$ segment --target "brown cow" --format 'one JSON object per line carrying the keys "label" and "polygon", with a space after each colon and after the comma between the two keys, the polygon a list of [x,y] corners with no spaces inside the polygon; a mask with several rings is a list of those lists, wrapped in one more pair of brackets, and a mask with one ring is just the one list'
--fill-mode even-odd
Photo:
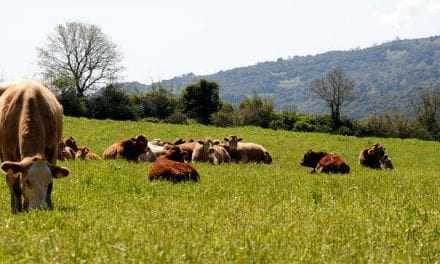
{"label": "brown cow", "polygon": [[220,143],[221,142],[217,140],[215,141],[214,141],[212,146],[209,150],[209,162],[212,164],[218,165],[224,162],[224,163],[228,163],[231,162],[231,158],[228,152]]}
{"label": "brown cow", "polygon": [[63,110],[56,98],[47,88],[37,82],[27,81],[9,86],[0,98],[0,148],[3,161],[1,168],[6,174],[6,181],[9,187],[11,195],[11,207],[13,214],[27,209],[44,208],[52,209],[51,193],[53,186],[53,179],[68,176],[69,172],[66,168],[56,166],[58,151],[58,145],[61,140],[63,121]]}
{"label": "brown cow", "polygon": [[315,152],[311,150],[304,154],[304,156],[300,164],[306,167],[312,167],[313,169],[311,173],[317,172],[332,173],[340,173],[344,174],[350,172],[350,167],[346,163],[341,156],[333,153],[321,152]]}
{"label": "brown cow", "polygon": [[192,157],[193,153],[194,150],[197,144],[198,143],[193,140],[192,139],[184,143],[178,145],[180,149],[184,151],[188,154],[189,158],[188,158],[187,162],[191,162]]}
{"label": "brown cow", "polygon": [[245,163],[252,162],[258,162],[256,163],[263,162],[267,164],[272,163],[272,158],[268,151],[262,146],[258,144],[252,143],[242,143],[242,138],[233,135],[223,139],[226,141],[225,146],[232,160],[238,163],[240,161]]}
{"label": "brown cow", "polygon": [[146,152],[148,144],[147,138],[143,134],[138,136],[130,139],[120,141],[113,144],[108,148],[104,151],[103,155],[104,159],[111,159],[124,158],[128,160],[128,161],[132,161],[137,162],[140,155]]}
{"label": "brown cow", "polygon": [[80,147],[76,153],[76,157],[77,159],[86,160],[101,160],[101,157],[98,155],[90,151],[91,150],[87,147]]}
{"label": "brown cow", "polygon": [[157,180],[166,180],[171,181],[175,183],[183,181],[187,181],[191,180],[195,182],[199,181],[200,177],[197,171],[191,165],[181,162],[173,160],[172,159],[180,160],[184,160],[183,153],[179,153],[180,149],[181,148],[175,147],[168,149],[166,154],[158,157],[154,163],[149,171],[148,175],[150,181]]}
{"label": "brown cow", "polygon": [[76,153],[78,151],[78,147],[76,143],[76,141],[71,135],[70,137],[64,140],[63,141],[65,145],[65,146],[69,147]]}
{"label": "brown cow", "polygon": [[360,152],[359,157],[359,163],[364,166],[375,169],[393,169],[393,164],[392,166],[391,159],[386,154],[384,146],[381,144],[377,143],[372,146],[372,147],[364,149]]}

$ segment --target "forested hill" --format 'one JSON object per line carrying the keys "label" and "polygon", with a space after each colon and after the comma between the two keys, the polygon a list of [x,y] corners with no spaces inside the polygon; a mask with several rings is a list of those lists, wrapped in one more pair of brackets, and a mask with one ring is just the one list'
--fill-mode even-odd
{"label": "forested hill", "polygon": [[369,48],[346,51],[334,51],[314,56],[298,56],[287,59],[279,59],[275,61],[259,63],[252,66],[223,71],[211,75],[199,76],[188,74],[161,82],[162,86],[172,89],[177,92],[186,85],[200,78],[204,78],[219,82],[222,99],[235,103],[242,99],[255,93],[273,98],[275,104],[278,109],[295,106],[299,112],[324,112],[324,104],[315,97],[307,92],[310,82],[318,77],[323,73],[337,67],[344,69],[350,77],[356,80],[357,84],[358,99],[346,107],[345,113],[354,118],[361,118],[373,113],[379,113],[396,108],[405,111],[411,110],[407,106],[421,87],[440,80],[440,36],[421,39],[407,40],[397,40]]}

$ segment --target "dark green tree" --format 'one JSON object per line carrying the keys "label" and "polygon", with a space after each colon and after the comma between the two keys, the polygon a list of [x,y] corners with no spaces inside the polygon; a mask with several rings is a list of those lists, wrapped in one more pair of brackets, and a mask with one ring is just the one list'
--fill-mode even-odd
{"label": "dark green tree", "polygon": [[209,124],[211,120],[210,119],[211,114],[216,112],[220,109],[219,88],[217,83],[202,79],[196,83],[188,86],[184,89],[182,97],[183,111],[189,118],[192,118],[203,124]]}
{"label": "dark green tree", "polygon": [[130,120],[134,120],[137,118],[136,113],[135,107],[132,103],[130,99],[122,90],[117,87],[113,85],[108,85],[110,86],[105,87],[100,94],[94,96],[88,100],[88,105],[89,113],[90,117],[98,119]]}

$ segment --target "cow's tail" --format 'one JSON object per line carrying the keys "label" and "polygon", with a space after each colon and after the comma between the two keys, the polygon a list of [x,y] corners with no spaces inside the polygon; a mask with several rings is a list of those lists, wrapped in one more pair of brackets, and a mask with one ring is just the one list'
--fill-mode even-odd
{"label": "cow's tail", "polygon": [[272,162],[272,158],[270,154],[268,153],[270,152],[265,151],[264,154],[264,163],[269,164],[273,163]]}

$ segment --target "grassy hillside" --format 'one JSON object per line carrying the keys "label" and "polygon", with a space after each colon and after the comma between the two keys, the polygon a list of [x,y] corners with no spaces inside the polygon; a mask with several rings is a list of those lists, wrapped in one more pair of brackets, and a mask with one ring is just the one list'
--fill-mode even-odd
{"label": "grassy hillside", "polygon": [[[410,113],[412,109],[408,105],[420,88],[432,83],[437,83],[440,78],[440,36],[422,39],[404,40],[398,40],[364,49],[358,49],[347,51],[333,51],[313,56],[298,56],[260,63],[252,66],[237,68],[203,76],[188,74],[168,80],[163,81],[162,85],[176,91],[200,78],[205,78],[219,82],[222,99],[236,103],[255,92],[260,95],[273,98],[276,106],[280,109],[285,107],[296,106],[299,111],[320,113],[326,111],[325,104],[317,100],[316,96],[310,96],[307,91],[311,81],[321,76],[321,74],[337,67],[344,69],[350,77],[356,80],[357,84],[358,99],[351,104],[347,106],[345,113],[354,118],[362,118],[374,113],[382,113],[394,108]],[[142,86],[138,83],[127,83],[126,87],[131,92],[142,90]]]}
{"label": "grassy hillside", "polygon": [[[252,127],[223,129],[196,125],[186,126],[137,122],[121,122],[66,118],[64,135],[74,135],[80,144],[86,144],[99,153],[116,140],[142,133],[151,138],[173,139],[177,137],[203,138],[207,136],[218,138],[236,133],[246,140],[261,143],[273,154],[274,163],[270,165],[230,164],[216,167],[208,164],[195,164],[201,175],[201,183],[172,184],[165,182],[151,183],[145,178],[149,166],[142,164],[133,164],[122,161],[101,161],[91,162],[73,161],[60,163],[71,170],[71,176],[56,182],[53,195],[55,211],[11,215],[9,205],[9,192],[3,180],[0,184],[0,259],[4,262],[87,262],[96,263],[145,262],[199,262],[204,263],[221,262],[278,262],[291,263],[295,261],[313,262],[431,262],[440,260],[440,180],[439,143],[410,140],[344,137],[310,133],[306,134],[267,130]],[[354,171],[348,176],[309,175],[309,170],[298,165],[302,152],[312,148],[343,153]],[[376,171],[362,168],[355,162],[360,149],[377,141],[384,143],[397,169],[391,172]]]}

